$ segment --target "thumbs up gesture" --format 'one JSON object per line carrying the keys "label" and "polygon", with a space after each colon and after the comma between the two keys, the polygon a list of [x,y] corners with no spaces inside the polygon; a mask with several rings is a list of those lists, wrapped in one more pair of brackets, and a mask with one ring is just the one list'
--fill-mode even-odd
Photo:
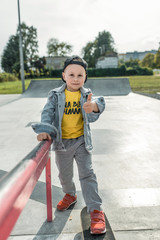
{"label": "thumbs up gesture", "polygon": [[99,112],[99,110],[97,104],[93,101],[92,100],[92,93],[91,93],[88,95],[87,102],[84,103],[83,108],[86,113],[90,113],[94,111],[95,112]]}

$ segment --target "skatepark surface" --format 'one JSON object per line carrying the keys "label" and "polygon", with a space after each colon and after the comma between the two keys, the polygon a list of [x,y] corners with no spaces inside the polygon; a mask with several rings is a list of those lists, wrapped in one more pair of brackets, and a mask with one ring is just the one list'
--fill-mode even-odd
{"label": "skatepark surface", "polygon": [[[94,148],[93,153],[93,165],[98,181],[100,195],[103,201],[103,209],[105,212],[116,239],[117,240],[156,240],[160,239],[160,179],[159,175],[160,163],[159,159],[160,153],[160,101],[156,99],[133,93],[130,89],[129,82],[123,79],[111,79],[107,82],[101,79],[87,82],[87,87],[91,88],[94,95],[104,95],[106,103],[106,109],[97,122],[91,124],[92,135]],[[36,135],[30,127],[32,122],[39,122],[42,109],[47,100],[47,95],[48,91],[54,88],[54,81],[51,82],[35,81],[23,95],[0,95],[0,131],[1,135],[0,142],[0,177],[7,173],[37,145]],[[77,168],[75,163],[74,179],[77,189],[78,200],[73,209],[62,212],[56,211],[56,205],[63,195],[59,181],[57,168],[55,164],[55,159],[54,152],[51,153],[52,165],[52,182],[53,222],[49,223],[46,220],[45,177],[43,172],[28,202],[10,236],[8,240],[56,240],[80,240],[82,231],[80,219],[81,210],[85,207],[78,178]],[[55,87],[63,83],[60,80],[57,84],[55,81]]]}
{"label": "skatepark surface", "polygon": [[[111,78],[109,79],[88,79],[86,83],[85,82],[85,87],[93,90],[94,95],[98,96],[101,95],[105,96],[120,95],[127,95],[131,90],[129,82],[127,78]],[[48,93],[51,89],[56,88],[61,86],[63,82],[60,80],[36,80],[32,80],[27,90],[23,95],[23,97],[46,97]]]}

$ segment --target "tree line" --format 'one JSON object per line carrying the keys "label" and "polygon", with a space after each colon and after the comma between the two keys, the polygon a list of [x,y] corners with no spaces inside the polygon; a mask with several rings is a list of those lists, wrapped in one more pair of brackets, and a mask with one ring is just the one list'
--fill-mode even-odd
{"label": "tree line", "polygon": [[136,59],[131,59],[127,61],[125,61],[122,59],[119,60],[119,66],[124,65],[128,68],[130,67],[135,68],[139,66],[141,67],[145,67],[153,69],[158,68],[160,68],[160,50],[159,48],[156,54],[148,53],[146,55],[142,60]]}
{"label": "tree line", "polygon": [[[44,69],[44,68],[46,64],[46,60],[45,57],[40,58],[38,54],[38,46],[37,33],[37,29],[32,26],[27,26],[24,22],[21,24],[22,44],[23,50],[24,64],[24,68],[27,73],[31,68],[39,69],[37,70]],[[19,73],[20,69],[19,45],[19,27],[17,27],[17,30],[15,35],[11,35],[3,51],[2,57],[1,60],[1,64],[4,71],[10,73]],[[47,51],[49,56],[62,56],[68,54],[72,51],[72,46],[64,42],[59,42],[59,40],[54,38],[53,38],[48,41],[47,46]]]}
{"label": "tree line", "polygon": [[[23,22],[21,25],[22,41],[24,61],[24,66],[25,72],[32,72],[34,68],[37,72],[43,71],[47,72],[46,65],[46,60],[44,56],[40,58],[38,54],[38,50],[37,29],[32,26],[28,26]],[[115,43],[113,38],[110,32],[104,30],[104,31],[98,33],[97,37],[92,41],[88,42],[82,49],[82,54],[83,58],[87,61],[89,68],[95,68],[96,61],[99,57],[104,56],[111,54],[117,54],[115,47]],[[19,74],[20,70],[19,45],[19,27],[17,27],[16,34],[9,37],[9,39],[3,51],[1,62],[2,67],[5,72],[10,73],[15,73]],[[130,60],[126,62],[122,60],[119,61],[119,67],[124,66],[128,68],[134,68],[138,66],[144,67],[155,68],[160,68],[160,48],[155,55],[150,53],[146,55],[146,56],[142,61],[136,60]],[[65,42],[60,42],[57,38],[52,38],[48,40],[47,46],[47,52],[48,56],[65,56],[70,54],[73,50],[73,46]]]}
{"label": "tree line", "polygon": [[[46,62],[45,57],[41,58],[38,55],[38,46],[37,33],[37,29],[32,26],[28,26],[23,22],[21,25],[22,41],[24,61],[24,68],[27,73],[31,68],[44,69]],[[82,52],[83,58],[87,61],[89,68],[95,67],[95,63],[97,58],[104,55],[107,52],[115,52],[114,45],[114,40],[109,32],[104,31],[99,33],[95,40],[92,42],[88,42],[84,48],[83,47]],[[18,73],[20,70],[19,46],[19,27],[17,27],[16,34],[9,37],[9,39],[3,51],[1,62],[2,67],[5,72],[12,73]],[[48,56],[65,56],[70,54],[73,50],[73,46],[65,42],[61,42],[55,38],[50,38],[47,44],[47,52]]]}

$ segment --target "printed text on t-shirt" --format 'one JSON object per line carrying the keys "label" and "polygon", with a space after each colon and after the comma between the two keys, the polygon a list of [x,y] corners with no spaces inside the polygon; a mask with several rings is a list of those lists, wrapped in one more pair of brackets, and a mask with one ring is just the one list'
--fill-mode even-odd
{"label": "printed text on t-shirt", "polygon": [[65,103],[65,107],[64,114],[68,114],[66,115],[73,114],[79,114],[81,112],[81,108],[80,101],[79,102],[73,101],[73,105],[72,107],[72,103],[69,101]]}

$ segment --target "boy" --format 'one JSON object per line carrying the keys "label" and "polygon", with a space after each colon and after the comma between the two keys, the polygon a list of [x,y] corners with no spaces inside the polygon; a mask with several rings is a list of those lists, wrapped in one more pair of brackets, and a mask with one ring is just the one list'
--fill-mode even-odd
{"label": "boy", "polygon": [[[88,212],[90,212],[91,220],[91,234],[101,234],[106,232],[104,213],[101,208],[102,201],[98,193],[98,187],[96,178],[92,166],[91,154],[92,146],[89,122],[93,122],[97,120],[105,107],[105,102],[103,97],[99,97],[92,100],[92,94],[90,90],[83,87],[84,84],[87,80],[87,71],[86,73],[87,64],[84,60],[77,56],[66,59],[62,75],[62,79],[65,83],[61,87],[51,90],[49,94],[47,103],[42,111],[41,122],[54,125],[57,129],[59,134],[59,142],[53,141],[55,152],[56,163],[59,171],[59,177],[65,196],[57,205],[57,209],[61,211],[67,210],[69,207],[77,201],[76,189],[73,180],[73,158],[76,162],[78,167],[79,176],[82,192],[87,208]],[[37,135],[38,142],[47,139],[51,140],[51,136],[47,133],[43,132]]]}

